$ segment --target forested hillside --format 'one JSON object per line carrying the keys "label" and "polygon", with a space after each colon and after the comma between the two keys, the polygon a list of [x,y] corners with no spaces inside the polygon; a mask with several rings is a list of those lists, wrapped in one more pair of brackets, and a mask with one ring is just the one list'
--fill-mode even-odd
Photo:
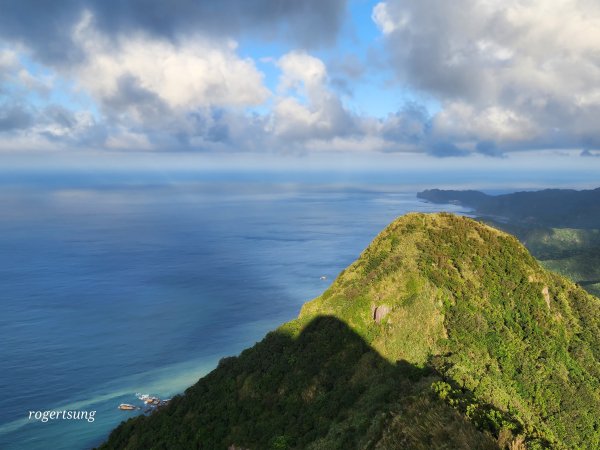
{"label": "forested hillside", "polygon": [[600,443],[600,301],[565,278],[545,270],[514,237],[467,218],[444,214],[409,214],[391,223],[322,295],[304,306],[298,318],[284,325],[238,357],[223,359],[218,368],[157,413],[127,421],[114,431],[103,448],[219,448],[280,449],[521,448],[597,449]]}

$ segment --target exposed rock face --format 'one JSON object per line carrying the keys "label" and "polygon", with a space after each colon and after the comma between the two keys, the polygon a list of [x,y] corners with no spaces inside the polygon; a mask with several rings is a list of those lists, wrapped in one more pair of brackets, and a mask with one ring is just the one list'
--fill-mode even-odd
{"label": "exposed rock face", "polygon": [[549,289],[546,285],[542,290],[542,293],[547,305],[549,309],[550,307],[550,300]]}
{"label": "exposed rock face", "polygon": [[390,308],[385,305],[381,305],[383,306],[375,307],[373,310],[373,319],[374,319],[376,323],[380,323],[383,318],[390,312]]}

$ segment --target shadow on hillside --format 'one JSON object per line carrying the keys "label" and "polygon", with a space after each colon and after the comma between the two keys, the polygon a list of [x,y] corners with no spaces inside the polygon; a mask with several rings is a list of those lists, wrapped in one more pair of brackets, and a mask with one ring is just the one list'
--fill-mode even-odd
{"label": "shadow on hillside", "polygon": [[432,392],[431,384],[439,378],[432,369],[422,369],[404,361],[391,365],[344,323],[334,317],[322,316],[313,320],[295,339],[280,331],[271,332],[260,342],[237,357],[223,358],[216,369],[187,390],[184,395],[175,397],[167,407],[147,417],[138,417],[123,423],[115,430],[102,448],[235,449],[302,449],[306,448],[335,449],[475,449],[498,448],[495,440],[481,432]]}

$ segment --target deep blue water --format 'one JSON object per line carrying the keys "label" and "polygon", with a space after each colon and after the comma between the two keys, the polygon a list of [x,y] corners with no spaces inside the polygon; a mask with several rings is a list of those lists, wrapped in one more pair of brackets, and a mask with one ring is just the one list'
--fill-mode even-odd
{"label": "deep blue water", "polygon": [[[385,225],[405,212],[449,209],[417,201],[415,193],[401,186],[324,186],[317,184],[267,184],[255,180],[240,182],[181,182],[156,184],[62,183],[12,186],[0,192],[0,399],[0,449],[66,449],[89,448],[102,442],[112,428],[132,414],[116,409],[120,402],[134,403],[136,392],[167,396],[180,392],[216,365],[219,358],[235,354],[262,338],[267,331],[296,316],[303,302],[320,294],[343,268],[350,264]],[[56,420],[45,423],[27,420],[28,410],[96,410],[95,422]]]}

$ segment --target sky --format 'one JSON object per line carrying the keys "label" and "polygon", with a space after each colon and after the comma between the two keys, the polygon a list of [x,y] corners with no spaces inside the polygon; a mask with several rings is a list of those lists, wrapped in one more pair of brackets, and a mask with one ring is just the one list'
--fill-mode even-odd
{"label": "sky", "polygon": [[555,157],[586,168],[600,166],[600,4],[597,0],[401,0],[374,1],[360,0],[170,0],[93,0],[46,2],[31,0],[0,0],[0,161],[69,161],[69,155],[81,162],[101,155],[178,154],[219,155],[220,160],[252,160],[254,154],[261,161],[286,157],[296,161],[326,154],[329,161],[353,161],[359,166],[367,161],[438,160],[484,161],[489,167],[502,160],[542,164]]}

